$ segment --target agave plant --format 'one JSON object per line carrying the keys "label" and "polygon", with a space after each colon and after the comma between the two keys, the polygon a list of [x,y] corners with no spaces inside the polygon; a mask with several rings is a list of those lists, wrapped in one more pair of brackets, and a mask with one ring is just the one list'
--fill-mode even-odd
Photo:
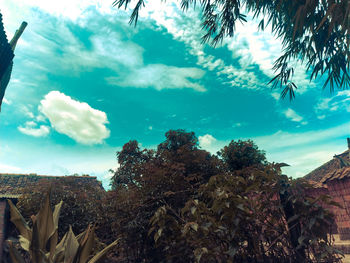
{"label": "agave plant", "polygon": [[[93,256],[92,254],[96,239],[95,234],[95,227],[90,225],[84,232],[76,236],[74,234],[71,227],[58,244],[58,222],[62,201],[56,205],[53,212],[50,205],[49,194],[47,194],[43,205],[37,215],[31,217],[33,224],[31,229],[15,205],[8,199],[11,215],[11,220],[14,224],[20,233],[19,240],[21,248],[28,252],[31,262],[36,263],[92,263],[99,262],[112,248],[118,244],[119,239],[115,241]],[[24,259],[11,241],[8,241],[10,254],[13,263],[25,263]]]}

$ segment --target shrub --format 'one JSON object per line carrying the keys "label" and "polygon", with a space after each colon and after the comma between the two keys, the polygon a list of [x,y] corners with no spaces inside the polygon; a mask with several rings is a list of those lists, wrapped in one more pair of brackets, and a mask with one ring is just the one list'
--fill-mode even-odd
{"label": "shrub", "polygon": [[28,186],[23,189],[23,194],[19,199],[17,205],[24,217],[26,221],[29,221],[31,215],[40,209],[40,205],[43,201],[45,197],[45,193],[51,188],[50,200],[52,205],[57,203],[63,200],[63,206],[60,215],[60,227],[58,231],[60,239],[68,230],[71,225],[74,232],[79,233],[85,230],[88,226],[90,224],[98,221],[99,217],[99,204],[105,193],[103,189],[99,189],[83,182],[76,180],[73,175],[56,179],[53,178],[49,180],[45,179],[40,180],[37,184]]}

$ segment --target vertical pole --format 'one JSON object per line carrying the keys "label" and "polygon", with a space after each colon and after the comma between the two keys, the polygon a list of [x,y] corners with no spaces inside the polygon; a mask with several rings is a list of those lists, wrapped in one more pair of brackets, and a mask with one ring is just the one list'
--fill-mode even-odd
{"label": "vertical pole", "polygon": [[27,22],[22,22],[21,26],[20,27],[16,32],[12,39],[9,43],[13,51],[15,50],[16,45],[18,41],[25,29],[27,25]]}

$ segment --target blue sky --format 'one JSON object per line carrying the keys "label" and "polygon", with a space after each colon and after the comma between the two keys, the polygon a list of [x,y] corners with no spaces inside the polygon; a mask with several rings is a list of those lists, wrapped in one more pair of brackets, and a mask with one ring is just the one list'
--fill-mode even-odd
{"label": "blue sky", "polygon": [[11,82],[8,87],[0,116],[0,172],[60,175],[77,173],[97,176],[107,188],[110,176],[108,169],[117,167],[115,153],[129,140],[136,139],[145,147],[153,147],[163,141],[165,132],[171,129],[183,129],[196,132],[201,147],[214,153],[233,139],[253,139],[261,149],[265,150],[270,161],[285,162],[291,165],[283,171],[293,177],[302,176],[346,149],[346,137],[350,136],[350,90],[340,91],[332,95],[327,90],[322,91],[322,79],[309,82],[309,75],[302,64],[296,61],[295,81],[299,87],[296,100],[292,102],[279,100],[279,90],[272,90],[266,84],[273,75],[272,64],[281,52],[280,41],[268,32],[257,32],[257,21],[250,21],[244,25],[238,25],[235,38],[226,38],[221,47],[214,48],[200,43],[201,31],[198,10],[189,10],[185,16],[174,2],[153,1],[142,10],[137,28],[128,25],[130,10],[118,10],[112,7],[112,1],[85,0],[75,1],[54,1],[34,0],[18,1],[0,0],[1,12],[9,40],[24,19],[28,26],[17,46]]}

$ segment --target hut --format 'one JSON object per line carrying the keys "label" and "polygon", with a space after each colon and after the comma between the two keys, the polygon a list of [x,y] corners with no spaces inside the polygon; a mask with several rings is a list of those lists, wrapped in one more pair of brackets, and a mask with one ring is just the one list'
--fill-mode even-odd
{"label": "hut", "polygon": [[335,216],[336,225],[340,240],[350,240],[350,138],[347,139],[348,145],[348,150],[340,154],[334,156],[334,158],[311,172],[304,177],[306,179],[316,186],[312,194],[314,196],[318,196],[322,194],[327,194],[331,196],[332,200],[338,203],[341,207],[332,206],[330,207],[324,207],[332,211]]}

